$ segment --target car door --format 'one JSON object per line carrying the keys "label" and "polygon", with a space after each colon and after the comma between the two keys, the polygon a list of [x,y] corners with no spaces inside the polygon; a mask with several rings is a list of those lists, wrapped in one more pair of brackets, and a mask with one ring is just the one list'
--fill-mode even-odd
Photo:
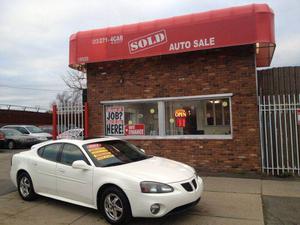
{"label": "car door", "polygon": [[72,168],[72,163],[77,160],[83,160],[90,165],[90,163],[87,159],[83,153],[80,148],[75,145],[66,143],[63,147],[57,166],[57,187],[58,195],[65,198],[87,204],[91,205],[93,204],[92,185],[93,173],[93,169],[92,165],[88,170],[79,169]]}
{"label": "car door", "polygon": [[37,159],[32,161],[33,166],[34,168],[33,172],[34,174],[33,178],[34,186],[37,192],[40,193],[55,195],[57,194],[56,185],[56,173],[57,161],[59,153],[62,147],[62,144],[58,143],[54,143],[56,144],[50,144],[43,147],[39,149],[38,150],[37,152],[39,156]]}

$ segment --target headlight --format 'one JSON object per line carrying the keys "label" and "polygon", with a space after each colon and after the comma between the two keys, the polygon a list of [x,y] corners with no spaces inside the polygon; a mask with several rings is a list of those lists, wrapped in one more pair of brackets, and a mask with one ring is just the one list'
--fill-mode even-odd
{"label": "headlight", "polygon": [[141,191],[144,193],[166,193],[173,192],[174,190],[174,188],[166,184],[155,182],[154,182],[145,181],[140,183]]}
{"label": "headlight", "polygon": [[46,141],[48,139],[45,137],[37,137],[38,140],[42,141]]}
{"label": "headlight", "polygon": [[197,172],[195,170],[194,174],[197,179],[199,176]]}

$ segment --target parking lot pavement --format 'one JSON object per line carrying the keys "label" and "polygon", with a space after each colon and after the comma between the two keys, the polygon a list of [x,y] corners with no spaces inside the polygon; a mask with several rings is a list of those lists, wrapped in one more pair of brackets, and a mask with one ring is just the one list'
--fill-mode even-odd
{"label": "parking lot pavement", "polygon": [[11,192],[16,190],[16,189],[11,181],[9,176],[10,164],[12,155],[21,151],[25,151],[26,149],[11,150],[1,149],[0,150],[0,196]]}
{"label": "parking lot pavement", "polygon": [[[135,219],[129,224],[134,225],[234,225],[293,224],[297,224],[300,220],[300,185],[300,181],[278,180],[267,180],[220,177],[204,177],[205,190],[199,204],[193,208],[183,213],[158,219]],[[11,189],[0,197],[0,225],[4,225],[33,224],[37,225],[44,224],[63,224],[82,225],[107,224],[98,211],[42,197],[32,202],[26,202],[21,199],[15,189]],[[10,158],[13,152],[3,151],[0,150],[0,170],[1,190],[6,188],[12,185],[9,179]]]}
{"label": "parking lot pavement", "polygon": [[[203,199],[195,208],[181,214],[160,219],[135,219],[129,224],[138,225],[163,225],[184,224],[188,225],[217,224],[223,225],[236,224],[256,225],[263,224],[263,220],[260,196],[254,196],[250,194],[222,193],[212,192],[204,192]],[[107,224],[97,211],[82,207],[46,198],[41,197],[37,200],[32,202],[25,202],[19,197],[17,192],[14,192],[0,197],[0,224],[8,224],[12,225],[16,224],[67,224],[82,225]]]}

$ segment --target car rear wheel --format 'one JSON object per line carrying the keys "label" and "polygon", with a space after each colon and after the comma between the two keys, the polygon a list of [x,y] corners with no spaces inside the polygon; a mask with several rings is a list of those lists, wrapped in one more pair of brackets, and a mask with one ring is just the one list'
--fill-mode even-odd
{"label": "car rear wheel", "polygon": [[14,141],[12,141],[10,140],[7,145],[10,150],[14,149],[15,148],[15,144]]}
{"label": "car rear wheel", "polygon": [[111,224],[126,224],[131,218],[131,210],[129,202],[124,192],[118,188],[116,187],[109,187],[102,193],[101,202],[101,211],[106,220]]}
{"label": "car rear wheel", "polygon": [[27,201],[31,201],[35,199],[36,199],[37,195],[34,190],[34,189],[31,178],[30,177],[26,172],[24,172],[19,175],[17,181],[18,179],[18,191],[20,195],[23,199]]}

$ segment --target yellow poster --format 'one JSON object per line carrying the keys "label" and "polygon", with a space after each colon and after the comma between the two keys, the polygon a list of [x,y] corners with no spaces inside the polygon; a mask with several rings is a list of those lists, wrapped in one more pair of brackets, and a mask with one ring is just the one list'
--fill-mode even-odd
{"label": "yellow poster", "polygon": [[100,145],[101,146],[96,146],[93,148],[89,149],[89,150],[94,157],[98,160],[103,160],[108,159],[114,157],[114,156],[109,150],[104,147]]}

